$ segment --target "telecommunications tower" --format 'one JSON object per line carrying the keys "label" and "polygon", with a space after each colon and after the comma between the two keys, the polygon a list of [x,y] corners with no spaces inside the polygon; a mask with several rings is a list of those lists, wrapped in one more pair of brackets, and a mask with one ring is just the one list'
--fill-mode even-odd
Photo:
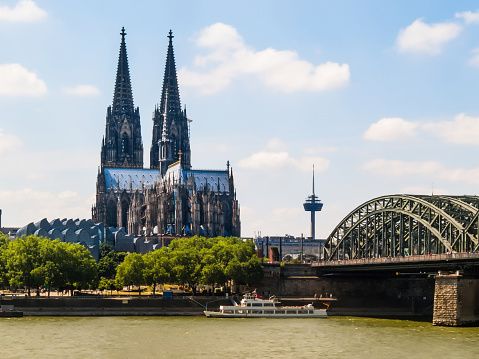
{"label": "telecommunications tower", "polygon": [[313,173],[312,194],[304,201],[306,202],[302,205],[304,206],[304,210],[307,211],[311,212],[311,237],[314,241],[315,237],[315,212],[320,211],[322,210],[323,204],[318,198],[315,194],[314,187],[314,164],[313,166]]}

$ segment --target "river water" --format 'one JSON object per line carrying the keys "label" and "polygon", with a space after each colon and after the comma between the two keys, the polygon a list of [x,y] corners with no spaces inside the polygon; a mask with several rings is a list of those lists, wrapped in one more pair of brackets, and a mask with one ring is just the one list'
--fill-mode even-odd
{"label": "river water", "polygon": [[457,328],[433,327],[430,323],[407,321],[342,317],[331,317],[327,319],[209,319],[201,317],[27,317],[21,318],[0,318],[0,354],[2,358],[187,358],[371,358],[479,358],[479,328]]}

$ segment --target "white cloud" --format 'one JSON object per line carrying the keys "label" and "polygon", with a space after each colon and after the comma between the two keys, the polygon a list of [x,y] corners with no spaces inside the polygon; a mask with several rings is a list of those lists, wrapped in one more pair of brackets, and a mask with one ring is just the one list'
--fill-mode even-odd
{"label": "white cloud", "polygon": [[422,125],[423,129],[432,133],[449,143],[465,144],[474,145],[479,145],[479,138],[477,134],[479,133],[479,118],[470,117],[462,113],[455,117],[453,121],[446,121],[433,123],[433,122]]}
{"label": "white cloud", "polygon": [[398,160],[388,160],[380,158],[366,162],[361,168],[375,173],[392,176],[410,175],[414,174],[425,175],[436,173],[442,169],[442,166],[439,162],[433,161],[420,162],[416,161],[410,162],[406,162]]}
{"label": "white cloud", "polygon": [[22,145],[22,141],[17,137],[15,135],[4,133],[0,127],[0,154],[12,151],[15,151],[18,147]]}
{"label": "white cloud", "polygon": [[[29,187],[16,190],[0,190],[0,203],[2,203],[6,222],[8,219],[8,226],[24,226],[31,222],[35,222],[45,218],[52,220],[56,218],[89,218],[90,214],[89,211],[93,198],[89,197],[81,197],[78,193],[70,191],[64,191],[57,194]],[[15,218],[15,220],[9,219],[10,218]]]}
{"label": "white cloud", "polygon": [[469,65],[479,67],[479,48],[477,48],[470,51],[475,55],[469,59],[468,63]]}
{"label": "white cloud", "polygon": [[475,145],[479,145],[479,138],[477,135],[479,132],[479,117],[470,117],[461,112],[451,121],[420,123],[410,122],[400,118],[384,118],[373,124],[365,131],[362,138],[375,141],[398,141],[415,137],[420,133],[424,134],[426,132],[436,136],[448,143]]}
{"label": "white cloud", "polygon": [[241,168],[252,169],[267,169],[294,168],[304,171],[311,171],[313,163],[316,170],[321,171],[326,170],[329,166],[329,160],[319,157],[309,157],[298,159],[291,157],[289,153],[285,151],[281,152],[265,151],[261,151],[251,155],[247,158],[243,159],[238,162],[238,166]]}
{"label": "white cloud", "polygon": [[476,10],[476,12],[466,11],[467,12],[456,13],[455,16],[457,18],[463,18],[466,24],[479,23],[479,10]]}
{"label": "white cloud", "polygon": [[92,96],[99,95],[100,93],[99,89],[92,85],[76,85],[78,86],[71,87],[67,87],[63,89],[66,94],[77,96]]}
{"label": "white cloud", "polygon": [[288,152],[271,152],[261,151],[251,155],[250,157],[243,159],[238,162],[238,166],[243,168],[258,169],[265,169],[281,167],[287,166],[291,164],[294,160],[290,156]]}
{"label": "white cloud", "polygon": [[217,92],[225,88],[235,79],[247,75],[252,76],[265,85],[286,93],[297,91],[323,91],[337,88],[345,85],[349,82],[350,76],[349,66],[345,64],[340,64],[328,62],[316,66],[307,61],[300,59],[295,51],[277,50],[270,48],[260,51],[255,51],[247,46],[234,27],[221,23],[216,23],[204,29],[196,39],[196,46],[212,51],[204,56],[197,56],[193,64],[198,70],[192,70],[185,68],[180,69],[178,73],[182,86],[195,87],[204,94],[209,94]]}
{"label": "white cloud", "polygon": [[0,65],[0,96],[12,97],[27,96],[40,96],[47,93],[47,85],[40,79],[39,79],[35,73],[29,71],[19,64],[6,64],[4,65]]}
{"label": "white cloud", "polygon": [[285,149],[289,146],[278,138],[274,138],[270,140],[269,140],[267,144],[267,148],[271,150],[278,150]]}
{"label": "white cloud", "polygon": [[411,138],[416,136],[416,131],[418,124],[411,122],[409,122],[401,118],[384,118],[373,124],[366,130],[362,137],[369,140],[378,141],[400,141],[406,139]]}
{"label": "white cloud", "polygon": [[31,0],[21,0],[12,8],[5,6],[0,6],[0,21],[17,22],[32,22],[39,21],[43,19],[47,16],[47,12],[37,6],[35,2]]}
{"label": "white cloud", "polygon": [[427,24],[420,19],[418,19],[404,29],[400,30],[398,35],[396,44],[399,51],[404,52],[420,53],[432,55],[440,54],[445,44],[458,36],[462,30],[461,26],[457,24],[444,22],[445,23]]}
{"label": "white cloud", "polygon": [[479,168],[468,169],[460,168],[451,169],[436,161],[428,161],[422,162],[416,161],[408,162],[396,160],[388,160],[379,158],[369,161],[362,165],[362,169],[368,171],[378,174],[391,177],[408,176],[413,175],[415,176],[420,175],[432,177],[447,181],[465,183],[475,185],[479,185]]}

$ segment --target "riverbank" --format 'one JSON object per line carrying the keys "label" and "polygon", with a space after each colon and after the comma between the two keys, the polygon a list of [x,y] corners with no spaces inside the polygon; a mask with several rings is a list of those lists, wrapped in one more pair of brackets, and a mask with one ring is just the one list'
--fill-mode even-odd
{"label": "riverbank", "polygon": [[[64,297],[60,296],[46,297],[2,296],[2,304],[14,305],[15,309],[23,312],[25,316],[175,316],[203,316],[205,308],[216,310],[221,305],[231,305],[233,297],[217,296],[175,296],[171,299],[165,299],[161,297],[143,296],[129,296],[107,297],[96,296],[76,297]],[[285,306],[299,306],[311,303],[318,308],[328,308],[328,316],[344,316],[398,318],[408,319],[417,318],[422,320],[432,318],[432,312],[431,303],[400,299],[393,301],[370,298],[366,301],[352,298],[347,300],[338,300],[334,298],[289,298],[280,298],[281,304]]]}
{"label": "riverbank", "polygon": [[178,296],[171,299],[164,299],[160,297],[134,297],[130,296],[116,297],[102,297],[98,296],[76,297],[11,297],[3,296],[2,300],[2,304],[14,305],[15,309],[23,312],[25,316],[200,316],[208,305],[215,305],[215,306],[232,304],[230,298],[224,297],[188,297]]}

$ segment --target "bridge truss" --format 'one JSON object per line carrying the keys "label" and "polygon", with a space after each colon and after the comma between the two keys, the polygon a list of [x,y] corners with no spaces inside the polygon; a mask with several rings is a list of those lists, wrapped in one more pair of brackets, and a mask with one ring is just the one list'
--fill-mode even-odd
{"label": "bridge truss", "polygon": [[359,206],[345,217],[328,237],[324,247],[324,259],[332,261],[337,260],[435,254],[458,252],[478,251],[479,247],[479,196],[437,196],[415,195],[392,195],[375,198]]}

